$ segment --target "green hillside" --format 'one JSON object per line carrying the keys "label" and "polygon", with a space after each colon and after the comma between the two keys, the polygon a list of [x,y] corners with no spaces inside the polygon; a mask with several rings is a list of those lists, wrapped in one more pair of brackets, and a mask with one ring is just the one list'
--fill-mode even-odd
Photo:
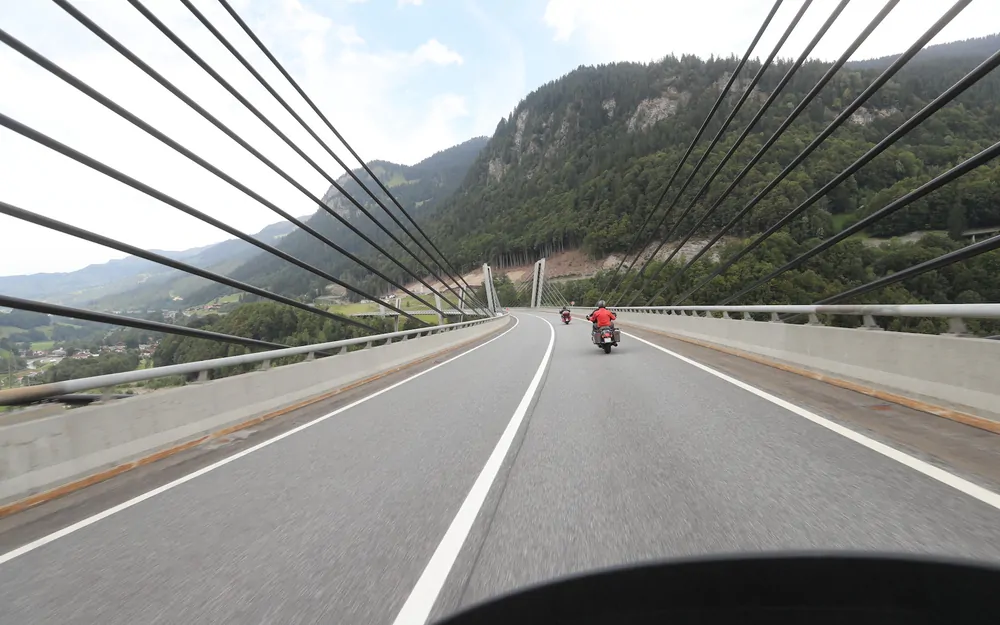
{"label": "green hillside", "polygon": [[[426,223],[429,214],[444,200],[452,195],[464,180],[470,165],[486,143],[486,138],[478,137],[437,153],[411,167],[382,161],[374,161],[369,165],[408,212],[422,223]],[[305,295],[312,297],[322,295],[327,281],[268,254],[260,254],[232,273],[233,277],[267,288],[298,296]],[[379,294],[385,291],[385,284],[305,231],[295,231],[280,242],[280,248],[305,261]],[[370,246],[324,211],[318,211],[308,221],[309,225],[349,251],[359,254],[394,278],[405,274],[383,257],[373,252]],[[402,255],[402,251],[366,217],[354,207],[337,191],[331,188],[323,197],[324,203],[374,240],[397,255]],[[345,175],[339,183],[381,222],[391,223],[384,211],[352,180]],[[356,173],[412,232],[412,227],[364,171],[359,169]],[[191,303],[202,303],[229,291],[224,287],[213,285],[190,296]],[[406,237],[402,237],[414,251],[419,251]],[[417,263],[410,258],[406,263],[416,268]]]}

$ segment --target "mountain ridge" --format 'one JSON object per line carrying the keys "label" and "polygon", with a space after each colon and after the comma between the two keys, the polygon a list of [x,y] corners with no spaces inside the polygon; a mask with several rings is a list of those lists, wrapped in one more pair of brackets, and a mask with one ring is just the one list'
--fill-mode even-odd
{"label": "mountain ridge", "polygon": [[[384,160],[373,160],[368,164],[411,216],[426,225],[428,215],[460,186],[471,162],[488,141],[487,137],[476,137],[437,152],[413,165],[400,165]],[[233,278],[250,282],[261,287],[308,299],[326,294],[328,285],[325,280],[269,254],[260,253],[231,274]],[[295,231],[277,246],[304,261],[376,294],[388,291],[382,281],[305,231]],[[364,257],[389,275],[400,275],[400,271],[380,255],[373,254],[370,246],[323,210],[318,210],[306,221],[310,226],[351,253]],[[321,198],[327,207],[412,267],[419,266],[332,186]],[[337,182],[414,252],[420,253],[418,247],[394,225],[379,206],[345,173]],[[417,234],[414,227],[364,170],[359,168],[355,173],[391,213],[413,233]],[[192,295],[191,302],[205,302],[232,291],[220,285],[207,285],[204,289]]]}
{"label": "mountain ridge", "polygon": [[[96,306],[100,308],[129,307],[130,291],[159,285],[159,289],[168,289],[172,280],[187,278],[199,280],[165,266],[134,256],[127,256],[102,263],[94,263],[78,270],[67,272],[50,272],[11,276],[0,276],[0,292],[12,296],[66,305],[85,306]],[[216,243],[180,250],[149,250],[154,253],[185,263],[223,273],[230,271],[255,253],[256,248],[239,239],[229,239]],[[274,243],[296,229],[290,222],[278,222],[265,227],[253,235],[268,243]],[[146,302],[137,301],[133,305],[141,307],[163,298],[154,298]]]}

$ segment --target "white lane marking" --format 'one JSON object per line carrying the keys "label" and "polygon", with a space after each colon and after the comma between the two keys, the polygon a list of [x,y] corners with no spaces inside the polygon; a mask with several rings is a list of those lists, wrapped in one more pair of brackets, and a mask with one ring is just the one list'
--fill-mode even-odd
{"label": "white lane marking", "polygon": [[394,621],[394,625],[424,625],[452,568],[492,486],[538,388],[553,351],[555,336],[554,326],[546,320],[542,319],[550,328],[550,340],[545,353],[527,389],[502,435],[442,539]]}
{"label": "white lane marking", "polygon": [[131,499],[4,554],[0,555],[0,565],[77,531],[165,492],[288,437],[300,432],[377,397],[471,353],[499,339],[517,327],[519,321],[515,316],[515,324],[499,335],[462,353],[342,407],[256,445]]}
{"label": "white lane marking", "polygon": [[771,394],[677,353],[631,334],[622,332],[628,336],[715,376],[851,440],[995,508],[1000,509],[1000,495],[944,470],[870,438]]}

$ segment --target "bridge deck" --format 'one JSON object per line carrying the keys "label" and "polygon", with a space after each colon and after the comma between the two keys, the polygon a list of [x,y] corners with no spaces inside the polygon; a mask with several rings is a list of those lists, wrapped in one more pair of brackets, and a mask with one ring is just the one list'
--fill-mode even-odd
{"label": "bridge deck", "polygon": [[[31,623],[393,622],[397,615],[420,617],[421,606],[434,599],[433,616],[522,585],[594,567],[683,554],[790,548],[884,549],[1000,559],[1000,510],[975,495],[1000,486],[997,436],[711,351],[640,332],[630,333],[610,356],[589,345],[586,322],[550,326],[556,315],[518,314],[519,324],[486,344],[394,376],[210,448],[205,447],[0,522],[0,544],[5,551],[28,544],[26,552],[0,556],[0,623]],[[968,480],[951,487],[923,473],[927,460]],[[659,349],[656,344],[753,385],[750,390]],[[420,577],[447,535],[443,571]],[[865,445],[875,439],[906,452],[895,460]],[[823,424],[844,425],[863,436],[855,441]],[[504,460],[477,482],[492,454]],[[792,410],[767,398],[768,391],[791,403]],[[129,499],[161,486],[141,502]],[[538,373],[551,344],[549,366]]]}

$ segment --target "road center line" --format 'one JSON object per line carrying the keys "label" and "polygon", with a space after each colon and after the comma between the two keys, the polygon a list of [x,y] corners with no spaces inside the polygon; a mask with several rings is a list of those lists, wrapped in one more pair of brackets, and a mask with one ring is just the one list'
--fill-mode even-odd
{"label": "road center line", "polygon": [[1000,495],[942,469],[900,451],[771,394],[668,349],[626,332],[621,333],[717,377],[838,434],[893,460],[993,507],[1000,510]]}
{"label": "road center line", "polygon": [[518,327],[519,321],[515,316],[515,324],[495,337],[455,356],[344,406],[226,458],[110,508],[22,546],[0,556],[0,566],[16,558],[147,500],[250,454],[320,423],[403,385],[471,353],[501,338]]}
{"label": "road center line", "polygon": [[442,539],[394,621],[394,625],[424,625],[479,513],[506,457],[542,379],[554,348],[555,330],[549,321],[542,319],[550,328],[549,344],[531,381],[506,428]]}

